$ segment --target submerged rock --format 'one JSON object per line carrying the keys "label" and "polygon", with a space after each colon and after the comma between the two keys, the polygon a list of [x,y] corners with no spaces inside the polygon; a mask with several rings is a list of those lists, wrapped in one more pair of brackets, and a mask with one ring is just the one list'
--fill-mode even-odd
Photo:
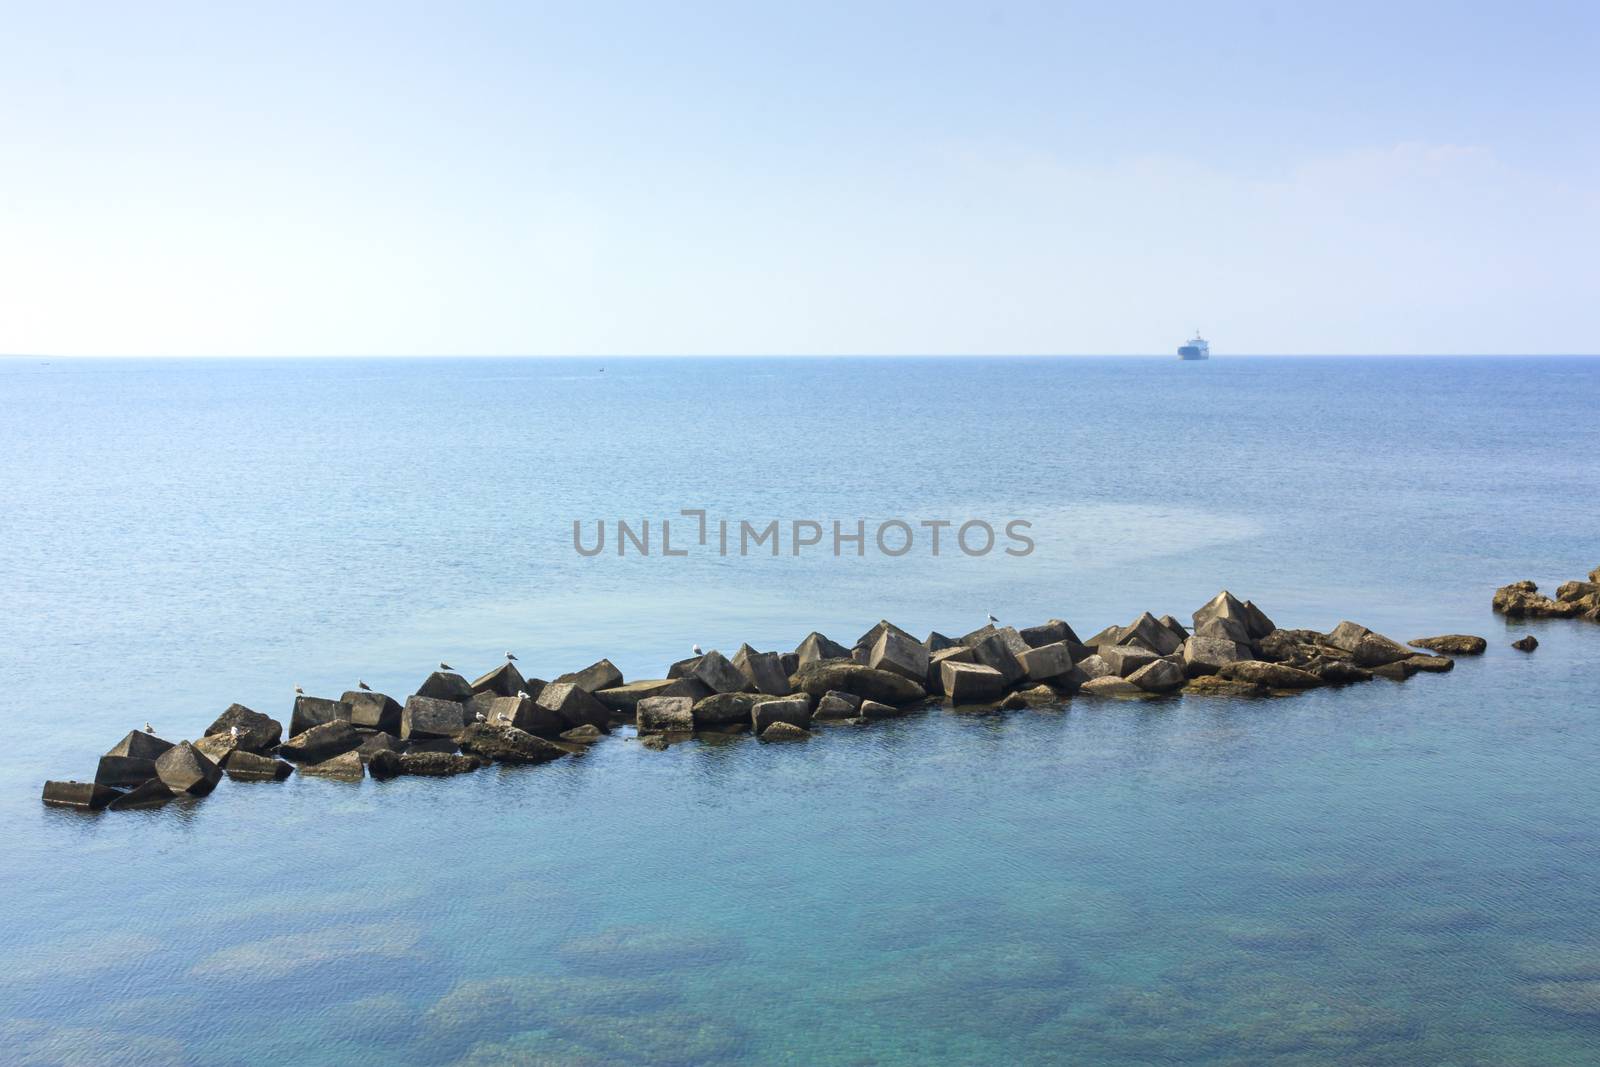
{"label": "submerged rock", "polygon": [[600,730],[591,724],[585,724],[564,731],[559,735],[559,739],[574,744],[588,745],[596,743],[605,736]]}
{"label": "submerged rock", "polygon": [[1527,652],[1531,652],[1538,647],[1539,642],[1533,635],[1529,634],[1511,643],[1511,647],[1520,651]]}
{"label": "submerged rock", "polygon": [[264,753],[276,747],[282,740],[282,726],[280,722],[265,714],[257,712],[241,704],[236,703],[231,705],[204,730],[206,735],[230,735],[236,726],[238,730],[237,748],[256,753]]}
{"label": "submerged rock", "polygon": [[1452,634],[1414,639],[1408,643],[1413,646],[1451,655],[1480,655],[1487,649],[1487,641],[1482,637],[1459,634]]}
{"label": "submerged rock", "polygon": [[123,810],[158,807],[176,798],[177,794],[158,779],[152,779],[143,783],[134,789],[113,799],[106,807],[110,810]]}
{"label": "submerged rock", "polygon": [[120,791],[102,784],[87,782],[53,780],[44,782],[42,801],[47,805],[97,811],[105,808],[113,801],[123,795]]}

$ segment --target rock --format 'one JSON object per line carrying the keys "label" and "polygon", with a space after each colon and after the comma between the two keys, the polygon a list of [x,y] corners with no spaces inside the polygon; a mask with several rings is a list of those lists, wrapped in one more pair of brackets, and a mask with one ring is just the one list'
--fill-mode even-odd
{"label": "rock", "polygon": [[942,689],[953,704],[971,704],[992,701],[1003,693],[1008,683],[1000,672],[985,664],[946,660],[942,666]]}
{"label": "rock", "polygon": [[637,705],[644,699],[660,696],[686,696],[693,702],[710,695],[710,690],[697,680],[690,677],[680,677],[675,679],[641,680],[597,692],[593,695],[616,716],[630,721],[635,715]]}
{"label": "rock", "polygon": [[384,749],[372,753],[367,762],[368,773],[376,780],[389,780],[404,773],[402,763],[402,753]]}
{"label": "rock", "polygon": [[536,702],[538,706],[559,715],[569,727],[589,724],[604,732],[609,731],[610,711],[587,691],[575,683],[556,681],[546,686]]}
{"label": "rock", "polygon": [[1089,647],[1097,650],[1102,647],[1119,643],[1123,635],[1123,627],[1112,625],[1086,639],[1085,644]]}
{"label": "rock", "polygon": [[182,742],[165,751],[155,762],[156,775],[165,786],[176,794],[203,796],[212,791],[221,780],[223,774],[217,764],[207,757],[188,742]]}
{"label": "rock", "polygon": [[959,644],[956,640],[934,630],[922,642],[931,655],[936,652],[957,646]]}
{"label": "rock", "polygon": [[93,783],[110,787],[132,787],[156,777],[154,760],[135,757],[107,755],[100,757]]}
{"label": "rock", "polygon": [[1227,679],[1217,675],[1202,675],[1191,679],[1184,685],[1184,692],[1200,695],[1245,696],[1257,696],[1266,694],[1269,690],[1265,685],[1253,682]]}
{"label": "rock", "polygon": [[158,779],[152,779],[143,783],[134,789],[113,799],[106,807],[111,810],[124,810],[157,807],[174,799],[178,795]]}
{"label": "rock", "polygon": [[414,695],[431,699],[463,703],[473,695],[472,686],[460,674],[440,670],[430,674]]}
{"label": "rock", "polygon": [[1027,650],[1029,646],[1018,630],[1009,626],[997,626],[991,623],[967,634],[959,639],[959,643],[975,649],[991,639],[998,639],[1002,648],[1014,658]]}
{"label": "rock", "polygon": [[624,684],[624,675],[609,659],[604,658],[579,671],[561,675],[555,679],[555,683],[572,683],[591,695],[601,690],[617,688]]}
{"label": "rock", "polygon": [[705,729],[735,723],[747,723],[751,721],[751,711],[756,703],[771,698],[765,694],[747,692],[714,694],[695,702],[691,710],[695,729]]}
{"label": "rock", "polygon": [[831,640],[821,633],[813,631],[804,638],[795,650],[798,660],[797,670],[812,663],[828,660],[849,658],[851,650]]}
{"label": "rock", "polygon": [[349,722],[335,721],[316,726],[285,741],[279,751],[283,757],[301,763],[318,763],[359,748],[364,738]]}
{"label": "rock", "polygon": [[863,702],[861,698],[854,695],[835,690],[826,692],[818,702],[813,714],[813,719],[843,719],[856,717]]}
{"label": "rock", "polygon": [[143,731],[136,730],[130,732],[105,754],[109,756],[125,756],[153,761],[166,751],[173,747],[172,743]]}
{"label": "rock", "polygon": [[1451,655],[1480,655],[1487,649],[1487,642],[1484,638],[1470,635],[1452,634],[1414,639],[1408,643],[1413,646]]}
{"label": "rock", "polygon": [[543,689],[549,682],[538,678],[526,678],[522,688],[522,693],[528,696],[532,699],[537,700]]}
{"label": "rock", "polygon": [[934,653],[930,656],[928,675],[924,685],[925,690],[931,694],[943,694],[942,664],[948,661],[976,663],[972,649],[962,645],[954,645]]}
{"label": "rock", "polygon": [[1453,659],[1443,656],[1414,655],[1401,662],[1408,664],[1419,671],[1426,672],[1440,673],[1452,670],[1455,664]]}
{"label": "rock", "polygon": [[1138,670],[1159,659],[1160,655],[1149,648],[1127,644],[1120,644],[1108,646],[1101,646],[1097,654],[1106,664],[1114,675],[1129,677]]}
{"label": "rock", "polygon": [[408,746],[406,742],[395,735],[387,732],[378,732],[365,737],[355,751],[363,760],[368,762],[378,751],[404,752]]}
{"label": "rock", "polygon": [[1252,658],[1248,646],[1226,638],[1196,635],[1186,639],[1182,647],[1181,654],[1185,672],[1190,677],[1218,673],[1226,664]]}
{"label": "rock", "polygon": [[1323,658],[1348,660],[1351,654],[1326,643],[1326,635],[1312,630],[1286,630],[1280,629],[1257,641],[1254,646],[1259,652],[1259,658],[1271,662],[1280,662],[1295,665],[1305,664],[1319,657]]}
{"label": "rock", "polygon": [[852,652],[863,651],[869,655],[883,633],[888,632],[894,633],[910,642],[920,644],[913,635],[885,619],[881,620],[856,640]]}
{"label": "rock", "polygon": [[1220,673],[1225,678],[1233,680],[1258,683],[1272,689],[1303,689],[1319,687],[1325,683],[1315,675],[1283,664],[1248,660],[1227,664]]}
{"label": "rock", "polygon": [[1167,655],[1177,651],[1181,648],[1184,638],[1180,638],[1171,630],[1164,626],[1149,612],[1145,612],[1123,629],[1123,638],[1116,644],[1121,645],[1137,644],[1154,651],[1159,655]]}
{"label": "rock", "polygon": [[233,727],[238,727],[238,748],[255,753],[265,753],[276,747],[282,739],[282,726],[280,722],[265,714],[257,712],[241,704],[236,703],[231,705],[206,728],[205,735],[230,734]]}
{"label": "rock", "polygon": [[1008,696],[1008,700],[1014,697],[1020,701],[1020,705],[1026,707],[1038,707],[1054,705],[1062,702],[1064,698],[1062,693],[1051,685],[1043,684],[1016,691]]}
{"label": "rock", "polygon": [[455,738],[466,725],[466,711],[463,703],[434,697],[425,696],[419,693],[410,697],[402,710],[400,737],[409,740],[415,738]]}
{"label": "rock", "polygon": [[1555,597],[1558,601],[1571,602],[1578,602],[1586,600],[1591,597],[1600,596],[1600,584],[1593,582],[1569,581],[1559,586]]}
{"label": "rock", "polygon": [[1592,583],[1600,584],[1600,567],[1598,567],[1593,570],[1591,570],[1587,576],[1588,580]]}
{"label": "rock", "polygon": [[670,665],[667,674],[668,679],[672,679],[692,677],[694,670],[698,665],[702,657],[698,655],[678,661]]}
{"label": "rock", "polygon": [[897,674],[854,663],[834,661],[814,663],[802,667],[791,680],[795,688],[817,698],[831,690],[847,692],[860,697],[898,706],[923,699],[927,695],[922,686]]}
{"label": "rock", "polygon": [[750,683],[743,673],[715,649],[700,657],[692,672],[692,676],[708,687],[714,693],[723,693],[744,691],[750,688]]}
{"label": "rock", "polygon": [[605,735],[597,728],[590,723],[563,731],[559,736],[560,739],[570,743],[588,745],[596,743]]}
{"label": "rock", "polygon": [[664,751],[671,746],[667,735],[661,734],[643,736],[640,740],[643,747],[655,751]]}
{"label": "rock", "polygon": [[1395,661],[1370,668],[1372,675],[1395,681],[1404,681],[1417,672],[1417,668],[1407,661]]}
{"label": "rock", "polygon": [[567,754],[565,750],[549,741],[512,726],[472,723],[462,733],[459,742],[462,752],[505,763],[534,764],[548,762]]}
{"label": "rock", "polygon": [[1324,660],[1305,668],[1326,684],[1338,686],[1370,681],[1374,675],[1371,670],[1358,667],[1346,660]]}
{"label": "rock", "polygon": [[47,805],[97,811],[102,810],[123,794],[117,790],[102,784],[86,782],[53,780],[44,782],[42,801]]}
{"label": "rock", "polygon": [[540,736],[555,736],[570,726],[567,720],[558,712],[542,706],[534,699],[523,693],[517,696],[496,698],[490,704],[484,721],[492,725],[512,727]]}
{"label": "rock", "polygon": [[1008,688],[1023,680],[1025,676],[1024,668],[1017,658],[1018,653],[1029,651],[1017,634],[1014,642],[1019,648],[1013,649],[1011,640],[1004,633],[997,631],[967,646],[972,650],[974,663],[989,667],[1001,676],[1003,688]]}
{"label": "rock", "polygon": [[1357,666],[1370,668],[1403,660],[1414,654],[1410,649],[1386,637],[1350,621],[1343,621],[1327,635],[1326,643],[1346,652]]}
{"label": "rock", "polygon": [[809,726],[811,721],[811,698],[806,693],[792,696],[766,699],[753,705],[751,713],[752,729],[761,736],[774,723],[785,722],[803,730]]}
{"label": "rock", "polygon": [[1077,645],[1083,644],[1069,624],[1060,619],[1052,618],[1042,625],[1021,629],[1020,634],[1023,641],[1031,648],[1038,648],[1046,645],[1067,642]]}
{"label": "rock", "polygon": [[1154,693],[1163,693],[1175,691],[1183,686],[1187,677],[1183,669],[1171,660],[1159,659],[1134,672],[1127,680],[1132,684],[1147,692]]}
{"label": "rock", "polygon": [[365,766],[356,750],[352,750],[318,763],[303,764],[300,768],[300,774],[346,780],[359,780],[365,777]]}
{"label": "rock", "polygon": [[237,749],[227,755],[221,766],[230,778],[249,781],[283,780],[293,773],[294,767],[283,760],[241,749]]}
{"label": "rock", "polygon": [[786,678],[791,677],[799,667],[799,655],[793,652],[785,652],[780,654],[779,658],[782,669]]}
{"label": "rock", "polygon": [[693,713],[694,702],[688,696],[656,696],[640,701],[637,710],[637,727],[639,734],[678,732],[692,732],[695,725]]}
{"label": "rock", "polygon": [[771,652],[760,652],[745,644],[739,649],[731,663],[744,675],[749,688],[764,694],[782,696],[793,692],[779,655]]}
{"label": "rock", "polygon": [[499,700],[507,699],[489,689],[476,693],[461,705],[463,709],[463,719],[466,724],[471,724],[475,722],[486,722],[495,702]]}
{"label": "rock", "polygon": [[1027,701],[1023,698],[1020,692],[1013,692],[1008,694],[1000,701],[998,705],[1001,710],[1022,710],[1028,707]]}
{"label": "rock", "polygon": [[[447,753],[409,751],[398,756],[398,773],[404,775],[435,776],[447,776],[474,771],[483,765],[477,757]],[[372,766],[377,767],[376,760]]]}
{"label": "rock", "polygon": [[510,661],[506,661],[469,684],[472,693],[488,692],[501,696],[514,696],[522,692],[526,681],[515,664]]}
{"label": "rock", "polygon": [[1110,676],[1118,676],[1109,663],[1097,653],[1078,661],[1075,668],[1082,675],[1085,682],[1099,677]]}
{"label": "rock", "polygon": [[301,695],[296,697],[294,704],[289,727],[290,736],[301,734],[315,726],[336,721],[351,722],[352,708],[342,701]]}
{"label": "rock", "polygon": [[1523,637],[1511,643],[1511,647],[1520,651],[1527,652],[1531,652],[1538,647],[1538,640],[1531,634]]}
{"label": "rock", "polygon": [[868,720],[875,720],[896,717],[904,713],[901,709],[873,700],[863,700],[859,707],[859,717]]}
{"label": "rock", "polygon": [[456,737],[449,738],[432,738],[414,739],[405,741],[402,752],[429,752],[451,754],[459,753],[459,744]]}
{"label": "rock", "polygon": [[1246,600],[1244,604],[1246,626],[1251,639],[1259,639],[1263,637],[1277,629],[1275,623],[1250,600]]}
{"label": "rock", "polygon": [[1075,662],[1071,647],[1064,640],[1052,643],[1030,647],[1018,657],[1026,678],[1033,681],[1042,681],[1063,676],[1072,672]]}
{"label": "rock", "polygon": [[1553,600],[1537,593],[1537,587],[1532,581],[1521,581],[1502,587],[1495,592],[1492,601],[1493,610],[1510,618],[1533,617],[1554,617],[1567,618],[1579,614],[1582,610],[1578,605],[1568,602]]}
{"label": "rock", "polygon": [[1266,633],[1254,634],[1250,632],[1250,613],[1243,602],[1234,597],[1229,591],[1223,590],[1192,614],[1193,632],[1197,634],[1201,632],[1206,623],[1215,619],[1229,620],[1237,623],[1243,630],[1246,640],[1255,637],[1264,637]]}
{"label": "rock", "polygon": [[1194,628],[1191,636],[1216,638],[1248,646],[1252,643],[1248,629],[1244,623],[1236,619],[1216,617],[1205,620]]}
{"label": "rock", "polygon": [[229,734],[214,734],[205,736],[194,742],[196,748],[214,762],[220,764],[227,755],[238,747],[236,740]]}
{"label": "rock", "polygon": [[880,636],[872,648],[868,663],[870,668],[897,674],[920,686],[925,682],[929,668],[929,654],[926,647],[902,634],[886,630]]}
{"label": "rock", "polygon": [[761,732],[760,736],[762,741],[778,741],[801,740],[808,739],[812,735],[805,729],[788,722],[780,720],[772,723]]}
{"label": "rock", "polygon": [[1187,629],[1177,620],[1169,614],[1158,618],[1160,625],[1170,631],[1178,640],[1180,644],[1191,636]]}
{"label": "rock", "polygon": [[1590,979],[1561,981],[1554,980],[1522,983],[1518,993],[1519,999],[1541,1010],[1591,1020],[1600,1020],[1600,980]]}
{"label": "rock", "polygon": [[1146,691],[1133,684],[1128,680],[1115,675],[1108,675],[1103,677],[1093,678],[1081,687],[1080,693],[1085,696],[1109,698],[1147,697]]}

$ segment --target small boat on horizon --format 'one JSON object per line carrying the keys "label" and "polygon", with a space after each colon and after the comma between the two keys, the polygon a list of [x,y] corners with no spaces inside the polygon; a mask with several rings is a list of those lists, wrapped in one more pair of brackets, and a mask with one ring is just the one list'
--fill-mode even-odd
{"label": "small boat on horizon", "polygon": [[1181,360],[1206,360],[1210,358],[1209,343],[1203,339],[1197,329],[1194,337],[1185,344],[1179,347],[1177,351]]}

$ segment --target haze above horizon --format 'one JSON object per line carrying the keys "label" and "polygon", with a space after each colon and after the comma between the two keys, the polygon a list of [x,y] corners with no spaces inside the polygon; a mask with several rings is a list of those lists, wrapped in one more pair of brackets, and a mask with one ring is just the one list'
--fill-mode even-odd
{"label": "haze above horizon", "polygon": [[1170,353],[1199,325],[1221,354],[1592,353],[1600,332],[1600,176],[1596,110],[1600,9],[1588,4],[1354,3],[1293,11],[1267,4],[882,4],[755,8],[735,4],[397,7],[377,3],[153,7],[13,5],[0,46],[0,246],[0,352],[34,355],[778,355]]}

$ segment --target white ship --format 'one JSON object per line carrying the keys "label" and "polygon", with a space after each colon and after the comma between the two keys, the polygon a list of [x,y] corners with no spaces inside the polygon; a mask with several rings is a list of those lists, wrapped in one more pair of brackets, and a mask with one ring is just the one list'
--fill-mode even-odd
{"label": "white ship", "polygon": [[1178,348],[1178,354],[1182,360],[1204,360],[1209,359],[1210,354],[1208,342],[1202,338],[1197,330],[1195,336],[1185,344]]}

